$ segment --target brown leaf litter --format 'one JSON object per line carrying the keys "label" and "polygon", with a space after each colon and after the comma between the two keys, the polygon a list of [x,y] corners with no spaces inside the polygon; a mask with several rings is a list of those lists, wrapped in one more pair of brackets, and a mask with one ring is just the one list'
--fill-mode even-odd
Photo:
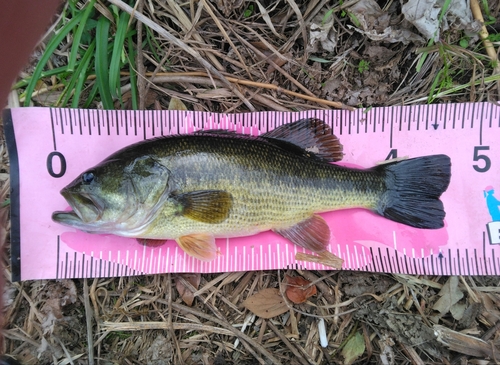
{"label": "brown leaf litter", "polygon": [[317,294],[316,286],[309,281],[299,276],[291,277],[293,276],[285,275],[285,282],[286,288],[285,292],[288,299],[292,302],[296,304],[300,304],[306,302],[308,298]]}

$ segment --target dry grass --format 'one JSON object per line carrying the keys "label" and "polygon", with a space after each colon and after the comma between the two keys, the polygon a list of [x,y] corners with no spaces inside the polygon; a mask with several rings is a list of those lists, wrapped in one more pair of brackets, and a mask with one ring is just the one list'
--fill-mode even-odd
{"label": "dry grass", "polygon": [[[202,275],[199,287],[195,288],[183,276],[165,275],[85,280],[44,281],[10,283],[7,245],[4,273],[7,283],[4,295],[5,352],[29,364],[339,364],[345,363],[343,350],[356,333],[362,334],[365,350],[355,363],[410,364],[482,364],[481,359],[500,360],[497,347],[500,334],[499,281],[497,277],[414,277],[353,272],[285,272],[293,276],[301,275],[316,284],[319,293],[302,305],[289,304],[289,312],[271,319],[256,318],[241,304],[250,296],[266,288],[283,288],[284,272],[251,272]],[[446,62],[452,76],[450,87],[463,87],[454,93],[437,99],[441,101],[480,101],[497,99],[496,82],[483,82],[494,73],[479,42],[472,39],[468,49],[459,48],[455,43],[463,35],[449,31],[443,38],[446,42],[426,49],[429,55],[417,74],[415,66],[421,56],[415,44],[375,42],[352,29],[350,19],[337,12],[333,15],[338,42],[333,53],[309,47],[308,25],[328,10],[339,5],[323,0],[303,1],[285,0],[261,4],[232,0],[185,2],[148,0],[137,2],[136,10],[151,20],[161,33],[153,32],[158,48],[138,47],[137,65],[140,108],[167,108],[172,96],[181,99],[190,109],[217,112],[236,112],[252,110],[281,110],[286,111],[338,107],[402,104],[427,100],[439,72]],[[60,96],[62,82],[54,78],[46,78],[35,99],[37,105],[52,105]],[[5,147],[2,142],[0,174],[3,197],[8,190],[8,164]],[[116,107],[130,108],[130,72],[122,70],[123,104]],[[193,306],[185,305],[176,288],[178,282],[194,294]],[[400,4],[392,1],[382,5],[396,22],[400,16]],[[66,62],[70,39],[51,60],[52,65]],[[319,343],[318,322],[325,320],[328,348],[322,348]],[[146,36],[141,22],[131,22],[140,35],[137,44]],[[0,216],[2,239],[9,226],[6,216]],[[460,300],[445,306],[439,298],[461,296]],[[95,79],[89,75],[84,93],[89,93]],[[369,62],[368,70],[360,72],[361,60]],[[105,15],[109,4],[98,4],[100,11]],[[311,60],[311,56],[329,61],[324,63]],[[498,3],[490,3],[490,9],[498,9]],[[443,45],[448,46],[445,58],[442,53]],[[254,7],[251,14],[246,14],[250,4]],[[101,107],[97,101],[91,107]]]}

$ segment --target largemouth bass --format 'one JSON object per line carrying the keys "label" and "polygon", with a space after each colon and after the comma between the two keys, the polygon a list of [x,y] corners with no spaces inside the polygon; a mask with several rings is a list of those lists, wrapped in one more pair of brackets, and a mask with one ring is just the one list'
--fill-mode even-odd
{"label": "largemouth bass", "polygon": [[391,220],[418,228],[433,229],[443,227],[445,214],[440,196],[448,187],[451,174],[451,162],[447,155],[434,155],[387,163],[368,169],[354,169],[331,164],[343,158],[342,146],[327,124],[317,119],[305,119],[283,126],[258,137],[223,131],[202,131],[191,134],[158,138],[134,144],[113,154],[96,166],[84,172],[60,192],[74,211],[53,213],[52,220],[91,233],[103,233],[137,238],[150,245],[161,240],[174,239],[185,252],[201,260],[212,260],[218,255],[214,238],[248,236],[264,231],[271,230],[298,245],[317,253],[324,251],[330,242],[330,229],[319,213],[334,210],[359,207],[368,209]]}

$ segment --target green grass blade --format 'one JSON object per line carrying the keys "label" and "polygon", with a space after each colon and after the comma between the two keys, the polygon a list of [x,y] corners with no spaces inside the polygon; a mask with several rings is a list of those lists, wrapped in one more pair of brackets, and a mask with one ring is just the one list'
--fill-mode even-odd
{"label": "green grass blade", "polygon": [[443,20],[444,16],[449,9],[451,2],[451,0],[445,0],[443,5],[442,6],[438,19],[439,24],[441,24],[442,20]]}
{"label": "green grass blade", "polygon": [[95,48],[95,38],[89,47],[84,55],[75,72],[71,76],[70,80],[63,93],[63,97],[61,102],[59,106],[64,108],[68,102],[77,83],[82,77],[85,79],[87,74],[87,68],[89,64],[92,55],[93,55]]}
{"label": "green grass blade", "polygon": [[335,8],[331,8],[333,9],[328,10],[325,14],[322,19],[322,25],[323,25],[327,22],[334,12],[335,10]]}
{"label": "green grass blade", "polygon": [[[75,72],[72,75],[69,82],[64,91],[64,97],[60,103],[60,107],[65,107],[68,102],[73,90],[75,91],[72,98],[79,100],[79,91],[77,95],[77,91],[75,85],[79,83],[81,79],[85,80],[86,78],[88,66],[92,57],[94,53],[95,47],[95,39],[88,48],[77,67]],[[81,93],[81,85],[79,90]]]}
{"label": "green grass blade", "polygon": [[161,62],[162,58],[163,57],[160,57],[157,51],[161,49],[160,45],[159,45],[154,36],[154,35],[149,27],[145,27],[146,31],[146,42],[148,45],[154,57],[157,62]]}
{"label": "green grass blade", "polygon": [[81,41],[82,36],[87,24],[87,21],[95,4],[96,0],[90,0],[86,7],[84,11],[80,22],[76,32],[73,38],[73,42],[69,57],[68,64],[68,71],[74,71],[76,65],[76,61]]}
{"label": "green grass blade", "polygon": [[89,48],[83,58],[81,63],[83,71],[78,73],[78,81],[75,87],[75,91],[73,97],[71,107],[76,108],[79,106],[80,98],[84,83],[87,79],[87,72],[88,68],[93,56],[96,42],[95,43],[95,39],[91,44]]}
{"label": "green grass blade", "polygon": [[[56,75],[60,75],[60,77],[64,77],[67,73],[67,65],[64,66],[45,71],[41,71],[40,78],[44,78]],[[25,78],[20,80],[11,88],[16,89],[22,88],[27,86],[32,78],[33,77],[29,76]]]}
{"label": "green grass blade", "polygon": [[128,34],[128,48],[129,66],[130,78],[131,88],[131,92],[132,108],[137,111],[138,108],[138,95],[137,84],[136,61],[136,49],[132,39],[132,34]]}
{"label": "green grass blade", "polygon": [[336,62],[333,60],[329,60],[322,58],[314,56],[310,56],[309,59],[310,61],[322,63],[331,63]]}
{"label": "green grass blade", "polygon": [[99,92],[104,109],[113,109],[114,107],[109,85],[109,74],[108,51],[108,41],[110,22],[106,17],[102,16],[98,20],[96,32],[96,48],[95,63],[96,79],[99,90]]}
{"label": "green grass blade", "polygon": [[[416,72],[420,72],[421,69],[429,53],[427,51],[423,51],[425,52],[422,52],[422,55],[419,60],[416,66]],[[427,48],[431,47],[434,43],[434,42],[433,38],[431,38],[428,43]]]}
{"label": "green grass blade", "polygon": [[444,74],[445,74],[446,70],[444,69],[439,70],[439,71],[434,79],[432,84],[430,88],[427,102],[430,104],[431,103],[435,100],[435,95],[438,94],[441,89],[440,85]]}
{"label": "green grass blade", "polygon": [[84,109],[88,108],[95,98],[99,89],[98,84],[99,83],[95,82],[83,106]]}
{"label": "green grass blade", "polygon": [[121,60],[121,56],[123,52],[123,47],[127,32],[130,16],[128,13],[122,12],[119,17],[117,24],[117,27],[115,37],[113,44],[113,50],[110,64],[109,73],[109,83],[111,90],[111,95],[115,98],[121,99],[121,94],[120,90],[121,86],[120,80]]}
{"label": "green grass blade", "polygon": [[26,97],[24,102],[24,106],[29,106],[31,102],[31,98],[37,82],[39,80],[44,68],[48,61],[51,56],[54,52],[59,46],[62,41],[72,29],[78,25],[81,19],[83,13],[80,13],[61,28],[55,36],[49,41],[43,54],[34,71],[30,81],[25,91]]}

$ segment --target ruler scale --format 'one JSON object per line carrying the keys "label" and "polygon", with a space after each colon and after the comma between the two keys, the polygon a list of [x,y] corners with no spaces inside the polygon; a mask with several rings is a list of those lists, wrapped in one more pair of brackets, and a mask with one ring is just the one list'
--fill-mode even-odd
{"label": "ruler scale", "polygon": [[11,231],[13,280],[125,276],[174,272],[223,272],[286,268],[329,269],[319,264],[295,261],[295,253],[305,251],[272,232],[265,232],[251,237],[216,239],[220,254],[213,262],[201,262],[187,255],[172,240],[157,248],[144,247],[135,240],[109,235],[92,235],[52,222],[51,212],[69,208],[59,191],[79,174],[122,147],[146,139],[204,129],[227,129],[254,135],[262,134],[283,124],[307,117],[320,118],[329,124],[344,146],[344,165],[367,168],[387,159],[445,153],[452,159],[452,175],[450,187],[442,196],[446,212],[445,227],[438,230],[420,230],[390,221],[361,209],[353,209],[322,214],[333,232],[329,250],[344,259],[344,269],[431,275],[498,275],[500,271],[500,212],[495,204],[500,200],[500,109],[490,103],[453,104],[374,108],[367,110],[322,110],[291,113],[273,112],[230,114],[184,111],[118,111],[40,108],[21,108],[4,111],[5,130],[11,164]]}

